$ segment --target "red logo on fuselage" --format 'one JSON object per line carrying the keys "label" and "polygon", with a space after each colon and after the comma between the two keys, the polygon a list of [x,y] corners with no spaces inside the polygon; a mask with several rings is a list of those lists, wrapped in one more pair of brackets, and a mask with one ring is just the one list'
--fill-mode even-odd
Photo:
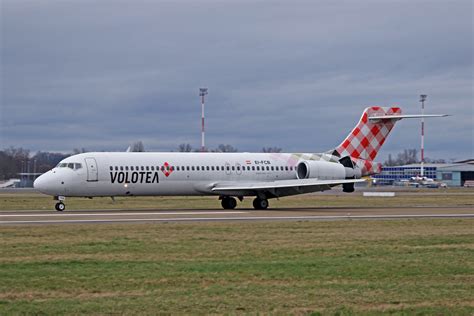
{"label": "red logo on fuselage", "polygon": [[161,170],[166,177],[170,177],[169,176],[173,171],[173,167],[170,166],[168,162],[165,162],[161,168]]}

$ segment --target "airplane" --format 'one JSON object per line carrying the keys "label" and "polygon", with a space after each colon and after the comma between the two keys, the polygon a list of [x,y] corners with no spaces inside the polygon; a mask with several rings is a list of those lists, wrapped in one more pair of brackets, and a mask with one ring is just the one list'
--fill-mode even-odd
{"label": "airplane", "polygon": [[253,207],[258,210],[266,210],[269,206],[268,199],[328,190],[341,184],[344,192],[354,192],[354,184],[366,181],[360,178],[381,172],[381,163],[373,161],[397,121],[405,118],[442,117],[448,115],[402,115],[401,108],[372,106],[365,109],[358,123],[341,143],[332,150],[322,153],[209,153],[205,152],[193,153],[161,152],[92,152],[73,155],[61,161],[56,167],[37,178],[34,183],[34,188],[43,193],[54,197],[56,211],[65,211],[65,197],[86,197],[149,196],[199,196],[212,195],[220,198],[223,209],[234,209],[237,205],[236,198],[242,201],[244,197],[254,197]]}

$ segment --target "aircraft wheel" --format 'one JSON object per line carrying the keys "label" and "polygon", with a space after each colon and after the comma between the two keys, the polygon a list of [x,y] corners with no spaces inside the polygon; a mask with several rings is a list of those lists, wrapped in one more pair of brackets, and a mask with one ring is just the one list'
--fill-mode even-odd
{"label": "aircraft wheel", "polygon": [[222,199],[221,204],[224,209],[235,209],[235,208],[237,205],[237,201],[232,197],[226,197]]}
{"label": "aircraft wheel", "polygon": [[268,200],[267,199],[263,199],[257,198],[255,200],[254,198],[253,204],[254,208],[258,210],[264,210],[268,208],[269,204]]}
{"label": "aircraft wheel", "polygon": [[65,209],[65,204],[61,202],[59,202],[55,204],[55,209],[58,211],[64,211]]}

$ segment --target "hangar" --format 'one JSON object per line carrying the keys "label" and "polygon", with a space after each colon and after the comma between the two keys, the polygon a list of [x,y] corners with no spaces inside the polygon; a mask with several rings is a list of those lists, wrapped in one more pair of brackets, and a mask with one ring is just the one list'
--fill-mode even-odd
{"label": "hangar", "polygon": [[474,186],[474,160],[465,161],[440,167],[438,167],[436,173],[437,173],[436,180],[441,181],[445,183],[449,186]]}

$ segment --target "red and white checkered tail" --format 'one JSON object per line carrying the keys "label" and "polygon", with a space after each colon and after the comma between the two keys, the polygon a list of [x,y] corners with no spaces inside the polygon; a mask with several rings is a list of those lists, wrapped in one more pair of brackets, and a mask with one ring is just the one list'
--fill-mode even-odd
{"label": "red and white checkered tail", "polygon": [[396,115],[401,115],[401,109],[397,107],[383,107],[373,106],[365,109],[359,122],[351,132],[339,146],[335,149],[341,157],[348,156],[355,158],[360,158],[366,160],[373,161],[394,125],[397,119],[369,120],[369,117],[377,116]]}

